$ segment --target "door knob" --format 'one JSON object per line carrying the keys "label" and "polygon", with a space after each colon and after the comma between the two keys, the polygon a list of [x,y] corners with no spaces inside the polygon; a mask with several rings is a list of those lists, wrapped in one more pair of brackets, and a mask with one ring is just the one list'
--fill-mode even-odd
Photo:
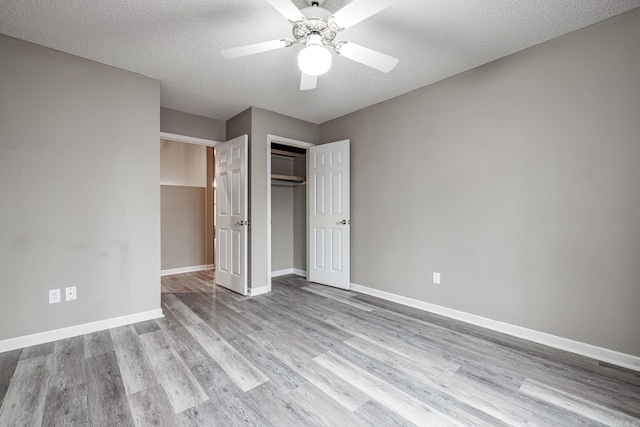
{"label": "door knob", "polygon": [[249,225],[249,221],[248,220],[246,221],[242,220],[238,222],[237,221],[236,225],[243,226],[247,226]]}
{"label": "door knob", "polygon": [[345,225],[350,224],[350,220],[343,220],[339,222],[338,223],[338,224]]}

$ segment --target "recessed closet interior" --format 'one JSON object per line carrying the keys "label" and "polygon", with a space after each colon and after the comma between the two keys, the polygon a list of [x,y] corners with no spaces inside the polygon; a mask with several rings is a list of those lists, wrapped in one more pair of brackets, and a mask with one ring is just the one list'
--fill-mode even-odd
{"label": "recessed closet interior", "polygon": [[306,149],[272,142],[271,147],[271,277],[294,273],[302,275],[306,274],[306,246],[307,242],[306,225]]}

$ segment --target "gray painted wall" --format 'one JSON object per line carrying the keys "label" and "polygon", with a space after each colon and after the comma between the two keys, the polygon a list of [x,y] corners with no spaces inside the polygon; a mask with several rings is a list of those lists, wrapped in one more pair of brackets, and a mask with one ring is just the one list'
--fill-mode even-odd
{"label": "gray painted wall", "polygon": [[[159,124],[159,82],[136,74],[0,35],[0,186],[0,265],[4,294],[0,301],[0,340],[160,308],[160,265]],[[77,285],[78,300],[48,305],[48,289]]]}
{"label": "gray painted wall", "polygon": [[207,264],[206,260],[205,241],[206,237],[205,226],[205,188],[201,187],[175,186],[161,186],[161,266],[162,270],[203,265]]}
{"label": "gray painted wall", "polygon": [[[242,112],[226,121],[226,132],[227,140],[230,140],[234,138],[245,134],[250,135],[251,131],[252,109],[248,108]],[[249,137],[249,144],[251,144],[251,140]]]}
{"label": "gray painted wall", "polygon": [[226,129],[226,123],[223,121],[174,110],[168,109],[164,107],[160,109],[160,127],[161,131],[180,135],[195,137],[217,141],[225,141]]}
{"label": "gray painted wall", "polygon": [[[640,8],[630,12],[405,95],[320,125],[321,141],[352,139],[352,282],[493,319],[640,356],[640,190]],[[442,286],[430,284],[433,271],[442,273]]]}

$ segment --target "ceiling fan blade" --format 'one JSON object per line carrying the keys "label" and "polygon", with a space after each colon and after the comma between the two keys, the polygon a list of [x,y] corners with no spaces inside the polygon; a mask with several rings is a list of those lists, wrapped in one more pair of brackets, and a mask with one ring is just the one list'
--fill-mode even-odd
{"label": "ceiling fan blade", "polygon": [[348,58],[383,72],[387,73],[393,69],[397,65],[399,61],[398,59],[371,49],[359,45],[351,42],[341,42],[336,48],[337,53]]}
{"label": "ceiling fan blade", "polygon": [[317,85],[317,76],[310,76],[303,73],[302,73],[301,77],[300,88],[301,91],[315,89]]}
{"label": "ceiling fan blade", "polygon": [[245,56],[268,51],[291,46],[292,42],[285,39],[275,40],[251,44],[237,47],[224,49],[220,51],[221,55],[228,59],[233,59]]}
{"label": "ceiling fan blade", "polygon": [[345,29],[350,27],[394,4],[398,0],[354,0],[348,4],[333,15],[332,20],[335,25],[341,29]]}
{"label": "ceiling fan blade", "polygon": [[292,22],[296,22],[305,19],[304,15],[300,11],[290,0],[267,0],[268,3],[287,19]]}

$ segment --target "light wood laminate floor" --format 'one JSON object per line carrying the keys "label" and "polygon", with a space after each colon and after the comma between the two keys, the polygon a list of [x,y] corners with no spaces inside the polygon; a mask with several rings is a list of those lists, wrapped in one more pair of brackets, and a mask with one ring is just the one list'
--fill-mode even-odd
{"label": "light wood laminate floor", "polygon": [[631,371],[364,295],[313,284],[293,275],[274,279],[273,293],[248,299],[213,285],[212,272],[200,272],[163,277],[162,303],[165,318],[0,354],[0,427],[8,426],[391,426],[505,426],[640,426],[640,373]]}

